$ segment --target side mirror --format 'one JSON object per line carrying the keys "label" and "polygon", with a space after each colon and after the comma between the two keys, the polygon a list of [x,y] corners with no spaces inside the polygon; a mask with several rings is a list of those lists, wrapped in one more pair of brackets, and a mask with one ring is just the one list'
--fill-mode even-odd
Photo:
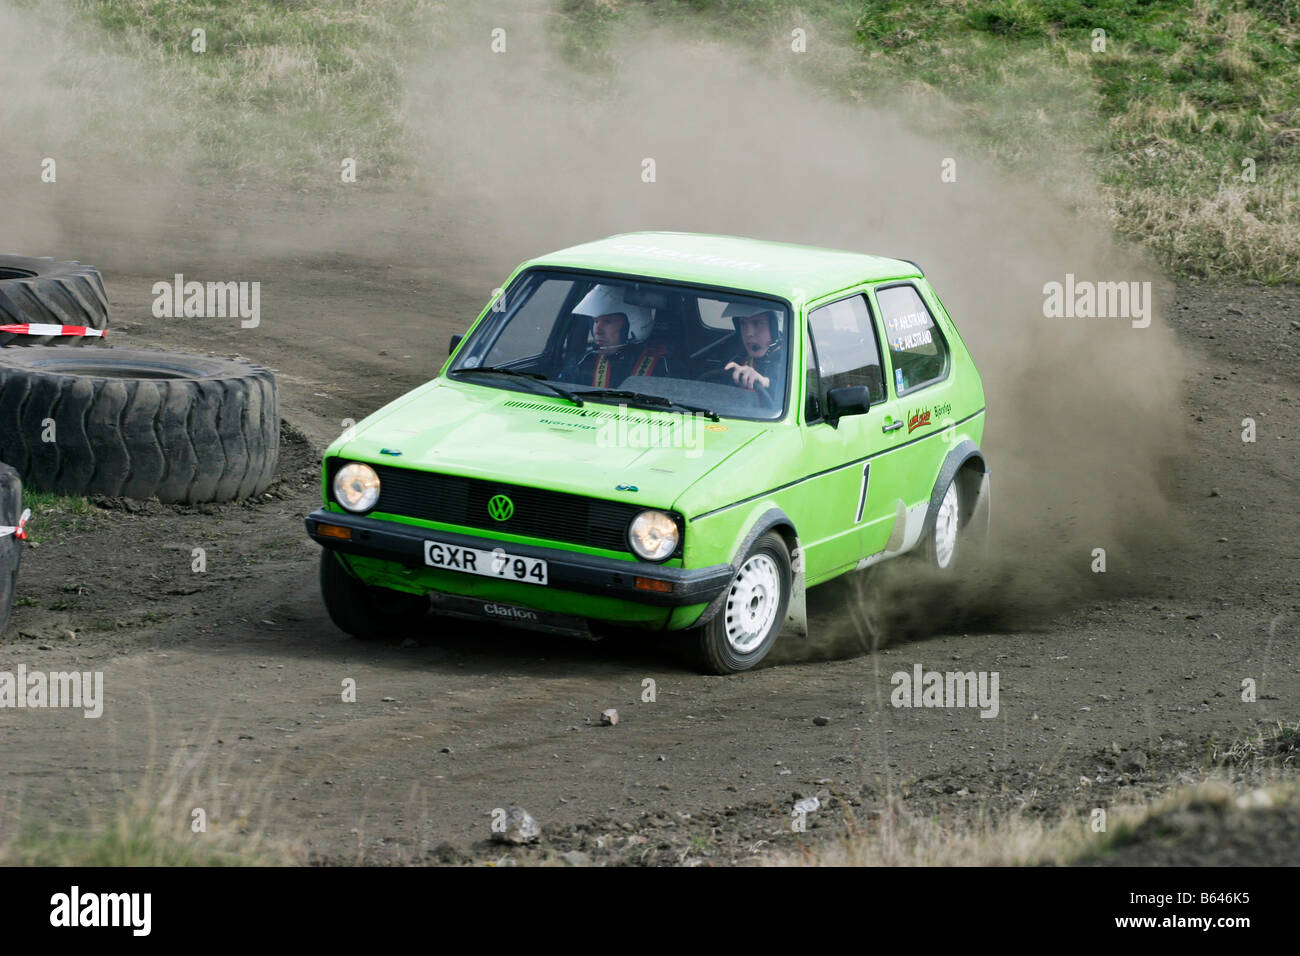
{"label": "side mirror", "polygon": [[463,334],[455,334],[450,337],[449,351],[448,354],[453,354],[464,337]]}
{"label": "side mirror", "polygon": [[831,422],[843,417],[867,413],[871,405],[871,400],[869,388],[865,386],[847,386],[830,389],[826,394],[827,414]]}

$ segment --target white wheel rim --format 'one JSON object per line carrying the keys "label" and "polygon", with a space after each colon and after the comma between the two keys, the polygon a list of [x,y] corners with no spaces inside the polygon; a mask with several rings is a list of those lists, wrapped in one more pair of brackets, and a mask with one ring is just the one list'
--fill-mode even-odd
{"label": "white wheel rim", "polygon": [[941,568],[947,568],[951,562],[954,552],[957,538],[959,511],[958,497],[955,484],[949,485],[942,501],[937,515],[934,535],[936,564]]}
{"label": "white wheel rim", "polygon": [[748,654],[760,645],[772,627],[780,601],[780,576],[775,562],[767,554],[757,554],[748,559],[741,567],[732,583],[725,609],[726,636],[731,649],[740,654]]}

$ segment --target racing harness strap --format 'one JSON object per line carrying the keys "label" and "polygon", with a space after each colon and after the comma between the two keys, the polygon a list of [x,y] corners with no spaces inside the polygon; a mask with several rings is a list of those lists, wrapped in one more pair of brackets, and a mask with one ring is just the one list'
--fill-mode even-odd
{"label": "racing harness strap", "polygon": [[[665,349],[661,347],[643,349],[632,371],[631,375],[644,376],[652,374],[657,362],[665,353]],[[601,388],[609,387],[613,363],[607,355],[600,353],[597,358],[593,372],[592,385]]]}
{"label": "racing harness strap", "polygon": [[646,376],[651,375],[658,361],[665,353],[665,349],[661,347],[645,349],[640,356],[633,371],[633,375],[640,376]]}

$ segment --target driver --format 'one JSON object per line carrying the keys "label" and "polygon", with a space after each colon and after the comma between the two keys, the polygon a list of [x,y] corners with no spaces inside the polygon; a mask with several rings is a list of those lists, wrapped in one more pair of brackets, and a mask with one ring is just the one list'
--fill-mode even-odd
{"label": "driver", "polygon": [[732,380],[737,386],[750,390],[757,384],[770,390],[773,377],[782,371],[784,359],[781,350],[780,320],[775,310],[754,310],[753,304],[737,303],[728,304],[721,317],[732,319],[744,353],[727,363],[723,370],[732,374]]}
{"label": "driver", "polygon": [[587,316],[593,346],[561,371],[558,380],[603,388],[618,385],[631,376],[662,376],[666,374],[665,348],[646,344],[654,326],[654,319],[650,309],[625,302],[622,288],[597,284],[573,309],[573,315]]}

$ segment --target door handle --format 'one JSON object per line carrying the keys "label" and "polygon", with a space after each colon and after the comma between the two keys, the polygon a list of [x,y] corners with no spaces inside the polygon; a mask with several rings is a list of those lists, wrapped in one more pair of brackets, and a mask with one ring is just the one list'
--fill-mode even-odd
{"label": "door handle", "polygon": [[891,432],[903,427],[904,423],[901,419],[890,424],[884,425],[882,427],[882,432],[887,433]]}

